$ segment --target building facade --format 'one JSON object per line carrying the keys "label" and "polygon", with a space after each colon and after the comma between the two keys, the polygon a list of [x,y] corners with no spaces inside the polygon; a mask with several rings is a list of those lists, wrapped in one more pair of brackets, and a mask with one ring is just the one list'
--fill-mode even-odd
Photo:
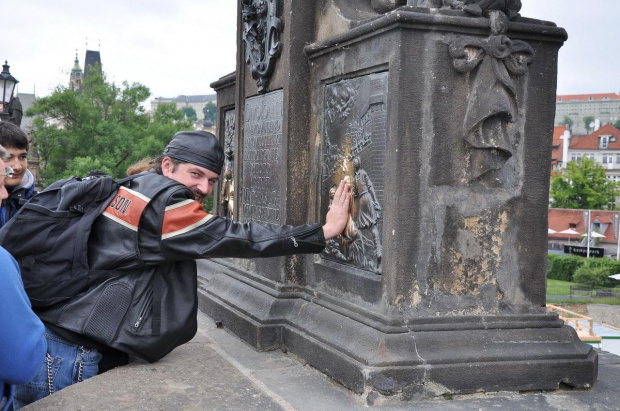
{"label": "building facade", "polygon": [[574,136],[570,139],[570,143],[568,151],[566,161],[575,161],[583,157],[587,157],[594,161],[598,162],[602,165],[606,172],[608,180],[620,181],[620,131],[609,123],[596,131],[586,136]]}
{"label": "building facade", "polygon": [[[599,120],[599,125],[613,124],[620,119],[620,94],[616,93],[607,93],[603,94],[558,95],[556,95],[556,112],[554,125],[558,126],[563,125],[566,116],[572,120],[571,134],[576,135],[588,135],[588,125],[584,123],[584,117],[593,117],[594,121]],[[591,132],[592,128],[589,128]]]}
{"label": "building facade", "polygon": [[568,146],[570,139],[570,133],[566,126],[555,126],[554,129],[552,144],[551,171],[558,171],[566,167],[566,163],[563,159],[567,158]]}
{"label": "building facade", "polygon": [[[610,257],[615,257],[617,254],[620,219],[620,211],[594,210],[589,210],[573,209],[562,209],[550,208],[548,212],[548,246],[550,250],[563,251],[565,245],[572,245],[587,246],[587,235],[585,235],[590,229],[590,246],[604,249],[604,255]],[[590,222],[588,228],[588,214]]]}
{"label": "building facade", "polygon": [[162,103],[175,103],[178,110],[188,107],[192,107],[196,111],[197,121],[204,121],[204,115],[203,108],[210,102],[216,105],[217,97],[216,93],[210,95],[193,95],[189,96],[185,95],[180,95],[174,98],[166,98],[162,97],[154,98],[151,102],[151,113],[154,113],[157,109],[158,105]]}

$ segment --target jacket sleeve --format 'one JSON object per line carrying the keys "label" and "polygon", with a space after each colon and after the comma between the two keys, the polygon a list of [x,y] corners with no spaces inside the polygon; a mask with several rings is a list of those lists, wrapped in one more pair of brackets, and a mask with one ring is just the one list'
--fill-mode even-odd
{"label": "jacket sleeve", "polygon": [[234,222],[229,219],[206,214],[201,204],[194,200],[173,195],[167,203],[161,222],[161,249],[166,259],[179,260],[188,260],[204,258],[231,257],[241,258],[270,257],[298,254],[319,253],[325,248],[325,241],[322,226],[318,223],[299,226]]}
{"label": "jacket sleeve", "polygon": [[44,336],[44,325],[32,310],[27,296],[24,290],[18,266],[15,261],[6,250],[0,247],[0,270],[2,274],[0,285],[0,323],[2,327],[0,334],[0,385],[2,381],[12,384],[21,384],[29,382],[36,374],[43,364],[47,348]]}

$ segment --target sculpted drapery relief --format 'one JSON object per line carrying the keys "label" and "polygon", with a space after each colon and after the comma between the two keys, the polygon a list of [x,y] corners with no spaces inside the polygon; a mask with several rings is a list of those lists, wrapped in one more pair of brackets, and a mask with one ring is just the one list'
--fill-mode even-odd
{"label": "sculpted drapery relief", "polygon": [[489,171],[501,169],[513,154],[513,145],[507,129],[508,123],[515,123],[519,114],[519,105],[515,78],[526,74],[534,55],[533,49],[523,41],[510,39],[505,35],[508,24],[508,18],[502,11],[491,11],[490,16],[491,36],[485,39],[470,37],[459,37],[449,45],[449,53],[453,61],[454,68],[459,72],[470,76],[472,83],[463,124],[463,137],[471,147],[471,154],[465,168],[466,180],[472,181]]}

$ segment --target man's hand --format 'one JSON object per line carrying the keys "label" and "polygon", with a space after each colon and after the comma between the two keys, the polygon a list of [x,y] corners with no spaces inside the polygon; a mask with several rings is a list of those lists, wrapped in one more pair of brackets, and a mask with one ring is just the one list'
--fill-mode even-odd
{"label": "man's hand", "polygon": [[337,236],[342,233],[345,228],[349,218],[350,190],[349,184],[344,180],[342,180],[337,189],[326,217],[326,222],[323,228],[325,240],[328,240]]}

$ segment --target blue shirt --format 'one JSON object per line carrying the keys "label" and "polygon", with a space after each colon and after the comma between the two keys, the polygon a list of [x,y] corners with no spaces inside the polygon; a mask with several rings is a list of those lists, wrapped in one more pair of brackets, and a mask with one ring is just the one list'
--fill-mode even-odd
{"label": "blue shirt", "polygon": [[0,391],[3,400],[8,400],[1,411],[6,411],[13,400],[14,384],[23,384],[32,380],[44,363],[47,348],[44,336],[44,325],[32,310],[30,302],[24,289],[17,262],[4,248],[0,247]]}

